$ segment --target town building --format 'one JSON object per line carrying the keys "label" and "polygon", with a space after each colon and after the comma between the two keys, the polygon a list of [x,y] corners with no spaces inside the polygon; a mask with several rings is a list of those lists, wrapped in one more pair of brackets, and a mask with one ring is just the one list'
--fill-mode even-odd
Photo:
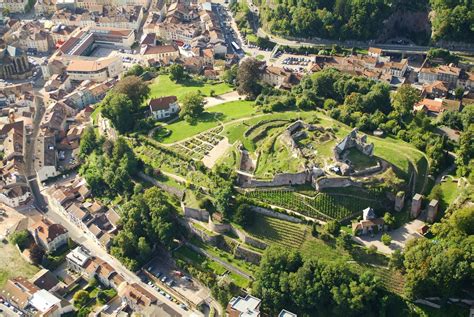
{"label": "town building", "polygon": [[71,80],[81,81],[85,80],[89,80],[97,82],[102,82],[107,80],[111,78],[116,78],[122,73],[123,69],[122,59],[116,55],[112,57],[102,58],[95,60],[79,59],[75,59],[70,62],[67,66],[66,71]]}
{"label": "town building", "polygon": [[256,317],[260,317],[260,312],[261,300],[255,297],[250,295],[246,295],[245,297],[237,296],[239,297],[233,297],[230,301],[227,306],[226,311],[229,317],[239,317],[243,316]]}
{"label": "town building", "polygon": [[180,53],[178,48],[174,45],[163,45],[159,46],[151,45],[143,45],[140,50],[140,54],[143,61],[145,61],[150,65],[158,63],[165,64],[169,64],[169,62],[174,61],[180,57]]}
{"label": "town building", "polygon": [[0,1],[0,12],[4,11],[2,10],[7,10],[11,13],[23,13],[25,12],[25,8],[28,2],[27,0],[4,0]]}
{"label": "town building", "polygon": [[48,252],[52,252],[54,251],[63,245],[66,244],[69,236],[67,229],[60,224],[53,223],[45,218],[43,218],[29,227],[28,231],[29,230],[37,244],[42,247]]}
{"label": "town building", "polygon": [[155,120],[160,120],[168,118],[173,115],[179,112],[180,108],[178,104],[176,96],[167,96],[165,97],[155,98],[150,100],[148,103],[151,115]]}
{"label": "town building", "polygon": [[363,210],[363,215],[362,220],[356,223],[352,223],[352,231],[354,235],[364,235],[379,232],[383,230],[384,222],[383,218],[377,218],[374,210],[370,207]]}
{"label": "town building", "polygon": [[158,299],[152,294],[145,289],[137,283],[132,283],[134,284],[129,284],[118,293],[123,299],[129,306],[129,307],[135,311],[140,311],[147,307],[157,303]]}

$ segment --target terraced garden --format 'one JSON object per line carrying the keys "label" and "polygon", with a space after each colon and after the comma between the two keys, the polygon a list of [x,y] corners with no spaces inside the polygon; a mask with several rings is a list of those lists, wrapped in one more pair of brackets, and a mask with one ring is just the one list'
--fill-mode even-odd
{"label": "terraced garden", "polygon": [[267,189],[261,190],[247,191],[246,197],[272,205],[298,212],[307,216],[319,219],[326,221],[331,220],[341,220],[361,213],[364,208],[371,207],[377,209],[379,203],[375,198],[370,196],[370,193],[365,196],[346,195],[334,193],[318,193],[315,197],[311,197],[300,194],[290,189]]}
{"label": "terraced garden", "polygon": [[245,230],[251,234],[251,235],[269,244],[276,244],[285,247],[299,249],[306,239],[307,227],[303,225],[289,222],[275,218],[266,216],[259,214],[255,214],[255,219],[252,225]]}

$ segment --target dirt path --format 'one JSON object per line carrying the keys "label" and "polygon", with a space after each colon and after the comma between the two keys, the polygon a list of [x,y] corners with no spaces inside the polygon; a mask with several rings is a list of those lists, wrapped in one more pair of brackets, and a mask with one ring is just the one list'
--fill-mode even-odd
{"label": "dirt path", "polygon": [[236,90],[228,93],[213,97],[206,97],[205,100],[206,103],[204,107],[205,109],[214,107],[215,106],[225,103],[229,102],[236,101],[243,99],[243,97],[238,94]]}

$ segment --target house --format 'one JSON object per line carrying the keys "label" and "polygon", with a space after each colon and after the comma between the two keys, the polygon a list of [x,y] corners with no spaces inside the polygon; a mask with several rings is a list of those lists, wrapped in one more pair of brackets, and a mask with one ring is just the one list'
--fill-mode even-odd
{"label": "house", "polygon": [[462,70],[452,64],[448,65],[443,65],[435,67],[431,67],[425,63],[420,70],[418,77],[418,82],[424,84],[428,84],[432,83],[436,81],[441,81],[446,83],[450,88],[454,88],[458,86],[458,81],[460,77]]}
{"label": "house", "polygon": [[260,310],[261,300],[255,297],[250,295],[246,295],[245,297],[237,296],[239,297],[233,297],[230,301],[227,306],[226,311],[229,317],[239,317],[243,316],[254,317],[260,317]]}
{"label": "house", "polygon": [[373,47],[369,47],[368,51],[368,55],[372,57],[378,58],[378,57],[382,56],[383,50],[380,48]]}
{"label": "house", "polygon": [[78,246],[66,255],[66,260],[67,268],[75,272],[77,272],[82,273],[85,266],[88,262],[90,258],[90,255],[88,251],[81,246]]}
{"label": "house", "polygon": [[53,223],[44,218],[34,224],[28,229],[34,238],[36,243],[44,248],[47,252],[53,252],[61,246],[67,243],[68,237],[69,237],[67,229],[60,224]]}
{"label": "house", "polygon": [[180,108],[178,104],[176,96],[166,96],[158,98],[151,99],[148,104],[150,111],[152,117],[156,120],[160,120],[171,117],[170,116],[179,112]]}
{"label": "house", "polygon": [[39,316],[58,317],[62,315],[74,311],[73,307],[71,303],[63,299],[57,297],[47,290],[42,289],[34,293],[29,302],[31,306],[35,308],[39,312]]}
{"label": "house", "polygon": [[384,225],[384,220],[381,218],[376,218],[376,215],[374,211],[371,207],[369,207],[363,210],[363,219],[356,223],[352,223],[352,230],[355,235],[360,234],[364,235],[370,233],[377,232],[382,230]]}
{"label": "house", "polygon": [[53,135],[39,135],[36,144],[35,164],[35,168],[37,175],[38,179],[42,182],[46,180],[51,177],[54,177],[58,175],[57,164],[57,156],[55,136]]}
{"label": "house", "polygon": [[441,99],[440,98],[432,99],[425,98],[419,102],[412,107],[415,112],[422,111],[430,115],[436,116],[445,111],[460,111],[461,107],[461,102],[457,100]]}
{"label": "house", "polygon": [[119,292],[119,294],[122,298],[133,310],[138,311],[142,310],[144,308],[154,304],[159,300],[153,295],[137,283],[133,283],[128,285]]}
{"label": "house", "polygon": [[423,85],[422,96],[434,99],[435,98],[442,98],[447,97],[449,91],[449,87],[448,86],[445,82],[439,81],[435,81],[432,83]]}
{"label": "house", "polygon": [[297,317],[297,315],[284,309],[278,314],[278,317]]}
{"label": "house", "polygon": [[53,292],[59,289],[61,283],[54,274],[50,271],[46,269],[42,269],[30,279],[31,282],[39,288],[42,289]]}
{"label": "house", "polygon": [[38,287],[26,279],[22,277],[16,277],[8,280],[3,288],[0,292],[1,296],[7,299],[10,303],[14,304],[18,308],[23,309],[29,305],[29,301],[33,295],[35,293],[40,290]]}
{"label": "house", "polygon": [[421,211],[421,207],[423,199],[423,196],[419,194],[415,194],[412,200],[410,214],[412,218],[417,218]]}

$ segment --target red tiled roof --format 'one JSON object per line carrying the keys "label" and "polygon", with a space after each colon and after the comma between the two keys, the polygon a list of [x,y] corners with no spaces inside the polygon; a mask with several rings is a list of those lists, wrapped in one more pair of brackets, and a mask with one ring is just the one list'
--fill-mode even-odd
{"label": "red tiled roof", "polygon": [[164,110],[168,109],[170,104],[177,102],[177,97],[175,96],[167,96],[163,97],[157,98],[149,100],[149,106],[152,112],[153,111]]}

